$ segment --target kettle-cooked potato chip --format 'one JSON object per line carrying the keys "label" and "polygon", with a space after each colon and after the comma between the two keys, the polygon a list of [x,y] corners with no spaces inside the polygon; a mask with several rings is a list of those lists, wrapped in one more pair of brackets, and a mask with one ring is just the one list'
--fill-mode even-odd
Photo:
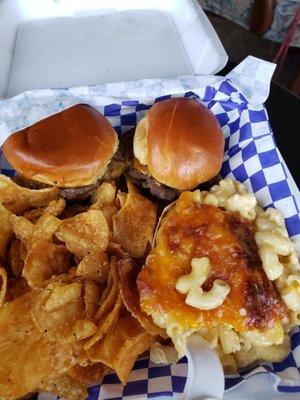
{"label": "kettle-cooked potato chip", "polygon": [[25,264],[23,270],[23,275],[26,279],[30,287],[33,288],[44,285],[44,282],[54,275],[59,275],[67,272],[72,267],[72,257],[64,245],[53,244],[46,240],[38,240],[33,243],[29,251],[25,260]]}
{"label": "kettle-cooked potato chip", "polygon": [[88,254],[94,252],[105,251],[108,243],[109,233],[109,229],[106,221],[101,211],[99,210],[91,210],[79,214],[71,218],[64,220],[56,232],[57,238],[65,243],[69,251],[73,253],[81,259]]}
{"label": "kettle-cooked potato chip", "polygon": [[102,339],[102,338],[110,328],[116,321],[118,319],[119,313],[120,310],[123,304],[123,302],[121,298],[121,296],[118,296],[117,300],[111,311],[102,319],[100,323],[98,323],[99,327],[96,332],[94,336],[87,341],[83,346],[84,350],[88,350],[91,347],[96,343]]}
{"label": "kettle-cooked potato chip", "polygon": [[128,193],[123,192],[119,191],[118,192],[116,198],[116,204],[119,209],[120,209],[125,205]]}
{"label": "kettle-cooked potato chip", "polygon": [[140,269],[136,262],[131,258],[127,257],[122,259],[118,261],[119,283],[119,287],[121,296],[124,303],[127,309],[140,323],[145,330],[150,334],[154,336],[168,337],[166,333],[163,329],[159,327],[153,322],[152,318],[142,311],[140,307],[140,298],[138,290],[137,291],[136,280]]}
{"label": "kettle-cooked potato chip", "polygon": [[113,216],[118,212],[118,208],[116,206],[112,205],[104,205],[98,208],[102,211],[102,212],[108,224],[110,231],[111,235],[109,236],[112,236],[113,222]]}
{"label": "kettle-cooked potato chip", "polygon": [[92,210],[101,210],[108,224],[110,231],[112,231],[113,224],[112,219],[113,215],[119,210],[114,203],[116,194],[116,186],[114,182],[103,182],[97,189],[92,196],[91,199],[92,204],[90,208]]}
{"label": "kettle-cooked potato chip", "polygon": [[105,365],[101,363],[91,363],[91,364],[83,366],[77,364],[68,371],[68,375],[72,378],[79,382],[83,383],[87,385],[95,384],[99,383],[104,376],[104,375],[110,371],[110,368]]}
{"label": "kettle-cooked potato chip", "polygon": [[100,300],[102,293],[102,291],[98,284],[95,283],[95,281],[86,280],[83,284],[83,288],[84,296],[83,294],[85,305],[85,314],[87,318],[93,320],[97,310],[99,306]]}
{"label": "kettle-cooked potato chip", "polygon": [[66,205],[66,200],[62,198],[58,198],[60,199],[50,201],[49,204],[45,207],[34,208],[34,209],[27,211],[24,212],[22,216],[29,220],[30,222],[35,223],[43,214],[47,214],[51,215],[56,216],[60,215],[65,209]]}
{"label": "kettle-cooked potato chip", "polygon": [[111,181],[112,182],[103,182],[96,190],[91,197],[91,199],[92,205],[96,206],[103,205],[112,205],[114,202],[116,194],[116,187],[115,183]]}
{"label": "kettle-cooked potato chip", "polygon": [[69,400],[83,400],[88,397],[88,393],[85,384],[76,379],[74,379],[68,374],[63,374],[54,379],[42,383],[38,389],[38,391],[48,392],[54,394],[60,398],[63,398]]}
{"label": "kettle-cooked potato chip", "polygon": [[37,240],[43,239],[52,241],[52,237],[62,223],[62,222],[64,222],[52,215],[44,213],[38,220],[34,227],[33,235],[31,239],[31,243]]}
{"label": "kettle-cooked potato chip", "polygon": [[9,299],[10,301],[22,296],[27,293],[31,290],[27,282],[24,278],[10,278],[9,281]]}
{"label": "kettle-cooked potato chip", "polygon": [[77,300],[81,295],[82,285],[78,282],[73,282],[68,284],[60,283],[59,282],[51,288],[52,290],[49,296],[44,305],[44,309],[48,312],[56,311],[66,306],[67,304]]}
{"label": "kettle-cooked potato chip", "polygon": [[39,207],[41,208],[37,208],[26,211],[22,214],[22,217],[26,218],[29,221],[34,224],[35,224],[38,219],[43,215],[44,209],[45,208]]}
{"label": "kettle-cooked potato chip", "polygon": [[98,326],[98,330],[96,334],[91,338],[88,341],[84,346],[85,350],[89,348],[102,338],[102,337],[112,324],[118,317],[119,311],[122,305],[122,302],[118,292],[118,280],[117,265],[116,258],[112,256],[110,274],[108,279],[107,284],[100,301],[100,305],[97,311],[95,316],[95,320]]}
{"label": "kettle-cooked potato chip", "polygon": [[81,277],[85,279],[92,280],[101,283],[107,282],[108,274],[110,266],[108,258],[105,252],[101,251],[99,252],[94,252],[86,255],[80,262],[77,267],[76,275]]}
{"label": "kettle-cooked potato chip", "polygon": [[8,209],[12,212],[17,214],[29,209],[33,207],[41,207],[45,206],[52,200],[58,199],[59,193],[59,189],[55,187],[48,188],[44,189],[35,190],[22,187],[18,185],[14,182],[8,177],[4,175],[0,175],[0,202]]}
{"label": "kettle-cooked potato chip", "polygon": [[118,278],[116,258],[114,256],[111,261],[111,285],[109,281],[106,290],[105,290],[101,299],[101,304],[97,312],[95,317],[96,321],[100,321],[113,307],[116,302],[118,295]]}
{"label": "kettle-cooked potato chip", "polygon": [[10,222],[14,233],[19,240],[28,248],[30,247],[30,242],[34,232],[34,225],[24,217],[19,217],[13,214],[12,214],[10,218]]}
{"label": "kettle-cooked potato chip", "polygon": [[140,258],[144,256],[152,243],[153,235],[157,220],[157,206],[148,199],[141,195],[134,185],[127,181],[128,189],[128,193],[125,204],[122,207],[113,217],[113,237],[116,242],[120,244],[125,251],[131,256],[135,258]]}
{"label": "kettle-cooked potato chip", "polygon": [[144,330],[141,332],[137,332],[131,337],[126,339],[123,345],[120,349],[114,362],[114,369],[119,378],[124,385],[128,380],[130,374],[134,365],[134,364],[138,357],[140,355],[149,349],[154,342],[154,337]]}
{"label": "kettle-cooked potato chip", "polygon": [[59,199],[54,200],[50,201],[44,209],[43,215],[44,214],[48,214],[54,216],[58,216],[62,213],[63,213],[66,207],[66,200],[60,197]]}
{"label": "kettle-cooked potato chip", "polygon": [[27,246],[26,247],[28,251],[33,243],[38,240],[48,240],[52,241],[52,237],[59,227],[63,221],[51,215],[47,214],[42,215],[38,220],[36,224],[32,223],[23,216],[17,216],[13,214],[10,218],[10,220],[13,231],[18,239]]}
{"label": "kettle-cooked potato chip", "polygon": [[13,236],[13,230],[11,226],[10,218],[12,214],[11,213],[8,209],[6,209],[0,202],[0,257],[3,261],[4,259],[7,251],[7,247],[9,243]]}
{"label": "kettle-cooked potato chip", "polygon": [[74,323],[72,330],[72,334],[73,334],[76,340],[81,340],[86,339],[94,335],[97,331],[97,327],[93,322],[89,320],[77,319]]}
{"label": "kettle-cooked potato chip", "polygon": [[13,273],[15,277],[19,278],[22,276],[22,272],[24,267],[24,263],[26,256],[26,248],[24,244],[19,240],[18,239],[14,239],[11,243],[10,248],[10,265]]}
{"label": "kettle-cooked potato chip", "polygon": [[0,203],[0,257],[3,261],[4,259],[7,251],[7,247],[9,243],[13,236],[13,231],[11,225],[10,218],[12,214],[11,212]]}
{"label": "kettle-cooked potato chip", "polygon": [[115,257],[118,259],[120,259],[126,256],[126,254],[124,250],[122,248],[120,244],[110,241],[108,244],[106,251],[107,254],[111,257]]}
{"label": "kettle-cooked potato chip", "polygon": [[138,356],[148,349],[154,341],[154,337],[144,330],[136,319],[132,317],[130,313],[125,308],[119,313],[119,318],[110,328],[102,340],[94,345],[86,352],[89,359],[95,362],[101,362],[115,370],[115,371],[122,383],[126,383],[133,366]]}
{"label": "kettle-cooked potato chip", "polygon": [[72,367],[74,363],[72,355],[72,348],[65,343],[63,346],[59,343],[54,341],[49,342],[36,328],[31,318],[31,310],[35,300],[35,295],[31,292],[13,301],[6,303],[0,310],[0,398],[9,399],[13,399],[18,398],[36,390],[41,387],[43,382],[54,379]]}
{"label": "kettle-cooked potato chip", "polygon": [[5,269],[1,267],[0,268],[0,308],[1,308],[5,300],[7,289],[7,273]]}
{"label": "kettle-cooked potato chip", "polygon": [[32,319],[38,330],[46,337],[51,340],[63,343],[75,342],[77,339],[73,333],[73,327],[76,320],[81,319],[84,314],[84,310],[85,306],[83,298],[81,296],[81,286],[78,282],[70,283],[54,282],[49,284],[37,294],[31,313]]}

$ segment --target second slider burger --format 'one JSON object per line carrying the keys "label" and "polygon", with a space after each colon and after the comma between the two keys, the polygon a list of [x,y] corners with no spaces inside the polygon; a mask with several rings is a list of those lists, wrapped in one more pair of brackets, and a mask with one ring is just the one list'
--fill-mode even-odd
{"label": "second slider burger", "polygon": [[193,189],[200,184],[208,181],[218,174],[222,165],[224,148],[224,137],[220,125],[212,112],[196,100],[184,98],[173,98],[155,103],[144,118],[138,123],[134,137],[134,160],[127,173],[131,180],[142,187],[150,190],[151,194],[161,199],[172,200],[178,195],[180,191]]}
{"label": "second slider burger", "polygon": [[120,175],[123,171],[119,167],[116,157],[119,141],[115,131],[107,119],[95,109],[87,105],[79,104],[40,121],[29,127],[13,134],[6,140],[3,146],[3,152],[7,160],[16,171],[24,185],[33,187],[54,186],[61,188],[61,196],[71,200],[81,200],[89,196],[103,178],[112,179]]}

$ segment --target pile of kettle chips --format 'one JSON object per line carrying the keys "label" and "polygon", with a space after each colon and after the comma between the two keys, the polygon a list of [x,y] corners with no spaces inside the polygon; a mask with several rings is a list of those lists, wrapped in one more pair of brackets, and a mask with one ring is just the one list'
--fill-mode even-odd
{"label": "pile of kettle chips", "polygon": [[154,324],[151,318],[140,310],[138,292],[134,282],[150,246],[157,221],[156,205],[142,195],[132,184],[128,183],[128,193],[118,191],[113,181],[103,182],[89,200],[83,204],[69,203],[59,196],[59,192],[55,187],[37,190],[21,187],[8,177],[0,175],[0,359],[0,399],[14,399],[39,391],[47,391],[68,399],[83,399],[87,397],[87,387],[91,384],[99,383],[105,374],[114,370],[122,383],[126,382],[137,357],[148,349],[159,336],[166,337],[165,331]]}

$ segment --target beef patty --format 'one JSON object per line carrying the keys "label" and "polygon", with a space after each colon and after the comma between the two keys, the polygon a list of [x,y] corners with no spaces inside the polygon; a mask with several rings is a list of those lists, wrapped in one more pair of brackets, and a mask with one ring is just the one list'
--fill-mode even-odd
{"label": "beef patty", "polygon": [[144,189],[148,189],[152,195],[162,200],[171,201],[178,197],[179,193],[176,189],[171,188],[157,182],[154,178],[147,174],[141,172],[131,166],[127,169],[126,175],[129,179],[133,183],[140,187]]}

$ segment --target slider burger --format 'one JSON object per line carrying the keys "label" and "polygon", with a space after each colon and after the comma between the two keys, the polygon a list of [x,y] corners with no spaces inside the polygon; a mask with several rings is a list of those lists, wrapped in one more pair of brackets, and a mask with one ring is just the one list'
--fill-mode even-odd
{"label": "slider burger", "polygon": [[178,195],[180,191],[194,189],[200,184],[208,181],[217,175],[222,165],[224,148],[224,137],[220,125],[212,112],[196,100],[184,98],[173,98],[155,103],[148,113],[138,124],[135,131],[133,147],[134,157],[132,164],[127,173],[132,181],[142,187],[150,190],[151,194],[161,199],[171,200]]}
{"label": "slider burger", "polygon": [[49,186],[55,186],[61,188],[60,195],[69,200],[82,200],[90,196],[97,187],[101,179],[112,179],[118,177],[124,172],[116,158],[119,141],[115,131],[107,119],[95,109],[87,105],[79,104],[40,121],[29,127],[13,134],[5,141],[2,150],[7,160],[16,171],[23,186],[38,188]]}

